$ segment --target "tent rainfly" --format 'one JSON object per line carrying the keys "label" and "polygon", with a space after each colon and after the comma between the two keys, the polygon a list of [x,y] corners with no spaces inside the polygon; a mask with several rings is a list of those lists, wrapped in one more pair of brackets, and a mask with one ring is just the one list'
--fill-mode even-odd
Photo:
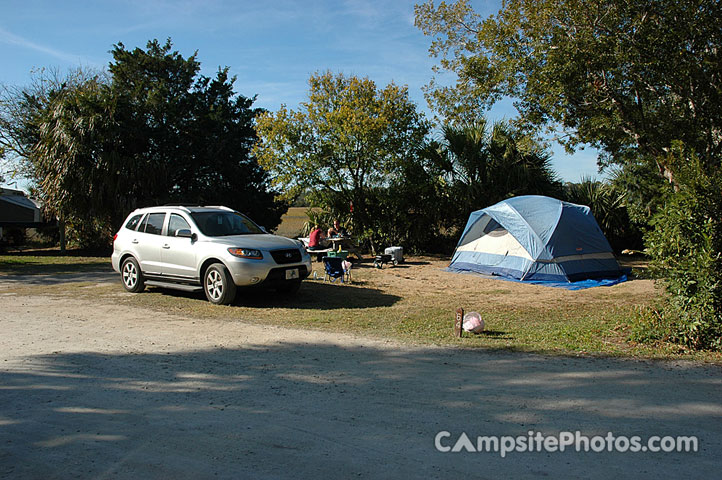
{"label": "tent rainfly", "polygon": [[576,282],[589,279],[616,279],[623,281],[623,272],[615,258],[608,242],[587,206],[578,205],[543,196],[521,196],[508,199],[471,214],[447,270],[455,272],[471,272],[489,275],[496,275],[517,280],[545,283]]}

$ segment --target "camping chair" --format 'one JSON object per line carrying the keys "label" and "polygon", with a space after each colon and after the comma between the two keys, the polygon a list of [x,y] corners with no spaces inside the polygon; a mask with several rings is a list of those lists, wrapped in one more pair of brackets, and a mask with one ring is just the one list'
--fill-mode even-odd
{"label": "camping chair", "polygon": [[351,266],[350,262],[346,261],[342,258],[338,257],[324,257],[323,262],[325,271],[324,278],[324,282],[329,280],[333,283],[339,278],[343,284],[346,281],[351,282]]}

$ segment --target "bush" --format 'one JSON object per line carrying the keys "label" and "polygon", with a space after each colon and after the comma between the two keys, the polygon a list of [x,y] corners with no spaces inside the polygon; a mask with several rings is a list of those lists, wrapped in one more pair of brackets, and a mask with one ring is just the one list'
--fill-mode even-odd
{"label": "bush", "polygon": [[[722,176],[718,169],[705,168],[695,156],[691,154],[691,158],[684,162],[678,161],[675,170],[675,180],[678,190],[668,195],[664,204],[652,222],[653,230],[646,235],[648,250],[652,258],[652,268],[663,279],[669,297],[660,316],[669,328],[671,340],[693,348],[722,350]],[[676,154],[680,159],[685,156],[678,150]]]}
{"label": "bush", "polygon": [[108,248],[112,243],[113,234],[117,231],[117,227],[112,225],[111,221],[99,217],[87,216],[84,218],[73,216],[66,220],[66,240],[69,247],[85,249],[99,249]]}

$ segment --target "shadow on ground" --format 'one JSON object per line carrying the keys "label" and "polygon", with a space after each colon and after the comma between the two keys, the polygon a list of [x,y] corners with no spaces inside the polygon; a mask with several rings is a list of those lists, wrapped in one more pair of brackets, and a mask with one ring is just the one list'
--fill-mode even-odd
{"label": "shadow on ground", "polygon": [[57,246],[56,248],[36,248],[14,249],[4,252],[0,252],[2,255],[22,257],[29,256],[54,257],[97,257],[110,258],[112,251],[111,247],[95,249],[68,249],[62,254]]}
{"label": "shadow on ground", "polygon": [[[292,295],[278,293],[274,289],[260,288],[239,289],[233,305],[254,308],[282,308],[319,310],[354,309],[362,309],[392,306],[403,298],[399,296],[386,293],[378,289],[356,284],[329,283],[313,281],[304,281],[296,294]],[[185,292],[172,289],[156,287],[149,287],[147,291],[173,297],[194,299],[200,301],[207,301],[202,289],[196,292]]]}
{"label": "shadow on ground", "polygon": [[75,268],[71,271],[62,268],[56,269],[48,269],[48,271],[56,270],[54,273],[30,274],[25,274],[21,273],[5,275],[0,275],[0,284],[17,285],[53,285],[69,283],[86,282],[108,283],[117,282],[121,290],[120,275],[113,271],[109,264],[105,269],[96,265],[91,267],[79,269]]}
{"label": "shadow on ground", "polygon": [[[293,342],[184,352],[122,354],[66,353],[12,359],[0,372],[0,476],[18,478],[252,478],[469,478],[528,477],[641,478],[678,477],[719,471],[722,433],[719,369],[669,368],[628,361],[553,358],[531,355],[403,349]],[[695,453],[564,453],[515,452],[503,458],[494,453],[439,453],[433,443],[440,430],[451,433],[441,443],[451,446],[463,431],[475,441],[477,436],[496,435],[525,436],[531,430],[553,435],[561,431],[580,431],[585,435],[680,435],[698,435],[702,451]]]}

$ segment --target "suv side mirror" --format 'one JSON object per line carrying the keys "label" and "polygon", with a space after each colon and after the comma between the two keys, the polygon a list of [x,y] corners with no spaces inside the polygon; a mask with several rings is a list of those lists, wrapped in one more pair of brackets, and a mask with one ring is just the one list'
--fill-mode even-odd
{"label": "suv side mirror", "polygon": [[180,229],[176,232],[175,236],[178,237],[188,238],[192,238],[192,233],[190,229]]}
{"label": "suv side mirror", "polygon": [[268,233],[267,229],[263,226],[260,226],[260,228],[262,232],[267,234]]}

